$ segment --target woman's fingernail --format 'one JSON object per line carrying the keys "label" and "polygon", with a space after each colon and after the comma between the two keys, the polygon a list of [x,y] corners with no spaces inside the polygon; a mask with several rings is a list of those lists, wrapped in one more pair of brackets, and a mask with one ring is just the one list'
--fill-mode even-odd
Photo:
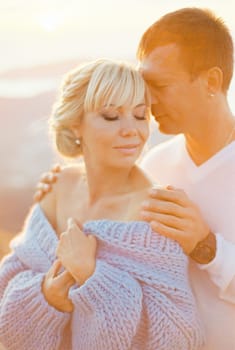
{"label": "woman's fingernail", "polygon": [[67,223],[69,227],[73,222],[73,217],[72,219],[71,217],[67,219]]}

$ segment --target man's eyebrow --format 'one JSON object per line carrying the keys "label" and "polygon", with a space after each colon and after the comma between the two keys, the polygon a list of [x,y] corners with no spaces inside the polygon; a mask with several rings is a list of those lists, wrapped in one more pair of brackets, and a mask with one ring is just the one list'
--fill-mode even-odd
{"label": "man's eyebrow", "polygon": [[150,78],[148,79],[149,78],[144,78],[145,82],[149,85],[156,86],[160,86],[166,84],[170,83],[169,82],[169,79],[168,78],[160,79],[162,80],[154,79],[154,80]]}
{"label": "man's eyebrow", "polygon": [[151,79],[145,78],[144,78],[147,84],[150,85],[157,85],[161,83],[155,79],[154,80],[150,78]]}

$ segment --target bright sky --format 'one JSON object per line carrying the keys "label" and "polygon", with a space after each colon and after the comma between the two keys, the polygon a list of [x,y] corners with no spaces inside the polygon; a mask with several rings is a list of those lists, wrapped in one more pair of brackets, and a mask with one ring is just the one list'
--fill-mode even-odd
{"label": "bright sky", "polygon": [[26,67],[38,64],[59,61],[72,58],[95,58],[99,56],[104,56],[127,59],[134,59],[138,42],[144,30],[158,18],[165,13],[179,8],[188,6],[209,7],[222,17],[229,26],[232,32],[235,33],[235,26],[233,6],[231,0],[166,0],[160,1],[154,0],[37,0],[0,0],[0,46],[1,50],[0,61],[0,71],[17,67]]}

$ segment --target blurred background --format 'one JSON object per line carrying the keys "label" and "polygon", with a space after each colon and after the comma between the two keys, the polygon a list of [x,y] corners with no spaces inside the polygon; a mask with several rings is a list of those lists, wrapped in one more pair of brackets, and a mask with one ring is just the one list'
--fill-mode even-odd
{"label": "blurred background", "polygon": [[[190,0],[159,1],[154,0],[5,0],[0,0],[0,46],[1,50],[0,61],[0,259],[8,250],[8,241],[21,230],[26,215],[33,202],[33,195],[35,187],[41,173],[48,170],[52,164],[59,161],[64,162],[54,153],[47,131],[47,119],[56,94],[56,90],[64,73],[79,63],[100,57],[105,57],[128,60],[136,62],[135,53],[141,35],[156,19],[167,12],[180,8],[189,6],[206,7],[210,8],[223,18],[230,28],[233,36],[235,35],[235,25],[232,1]],[[158,133],[157,125],[151,124],[152,132],[149,142],[149,147],[168,138]],[[233,80],[229,95],[229,99],[233,110],[235,109],[235,86]]]}

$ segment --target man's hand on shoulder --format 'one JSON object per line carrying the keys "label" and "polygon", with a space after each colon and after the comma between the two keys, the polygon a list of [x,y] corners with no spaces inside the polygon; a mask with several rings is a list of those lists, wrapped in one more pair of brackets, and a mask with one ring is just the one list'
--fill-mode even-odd
{"label": "man's hand on shoulder", "polygon": [[61,171],[61,167],[59,164],[55,164],[48,172],[42,174],[38,183],[36,187],[36,191],[34,195],[34,200],[35,202],[39,202],[44,198],[46,194],[50,192],[52,188],[54,183],[56,182]]}
{"label": "man's hand on shoulder", "polygon": [[209,227],[205,221],[198,207],[191,201],[183,190],[175,188],[171,186],[167,186],[166,188],[161,187],[153,188],[150,192],[148,200],[143,203],[142,211],[141,215],[144,220],[150,222],[153,229],[157,232],[178,242],[186,254],[190,255],[198,244],[206,239],[210,232]]}
{"label": "man's hand on shoulder", "polygon": [[[53,168],[49,172],[44,174],[39,184],[39,188],[43,188],[43,185],[48,185],[51,187],[45,187],[45,189],[41,194],[40,200],[36,200],[39,202],[42,209],[47,218],[52,225],[55,230],[57,226],[56,211],[57,205],[60,205],[59,200],[63,200],[64,196],[67,196],[69,192],[73,192],[74,187],[80,178],[81,172],[81,167],[76,165],[70,166],[64,166],[63,168],[59,167]],[[55,175],[53,178],[53,174]]]}

